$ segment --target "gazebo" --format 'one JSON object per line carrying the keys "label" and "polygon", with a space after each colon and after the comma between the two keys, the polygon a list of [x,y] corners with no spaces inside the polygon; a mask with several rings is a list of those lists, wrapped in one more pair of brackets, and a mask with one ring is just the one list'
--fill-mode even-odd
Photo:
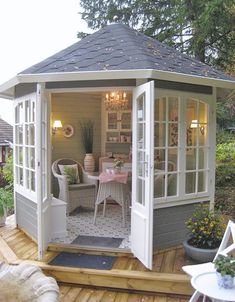
{"label": "gazebo", "polygon": [[[207,201],[212,209],[214,202],[215,174],[216,100],[220,93],[231,93],[235,87],[234,79],[202,63],[124,25],[116,23],[105,27],[69,47],[20,73],[10,80],[0,86],[0,96],[12,99],[14,103],[14,144],[15,208],[17,225],[38,242],[39,258],[41,258],[49,243],[55,234],[63,236],[66,232],[65,225],[66,216],[64,203],[53,196],[57,194],[55,185],[51,185],[51,166],[53,161],[62,157],[71,158],[81,162],[84,156],[83,150],[81,146],[80,121],[91,120],[95,126],[93,154],[96,161],[96,170],[102,170],[111,159],[104,160],[111,155],[124,156],[129,170],[132,174],[131,205],[131,251],[150,269],[152,265],[153,249],[180,244],[186,233],[184,221],[192,212],[194,204]],[[67,130],[63,132],[52,130],[54,120],[60,120]]]}

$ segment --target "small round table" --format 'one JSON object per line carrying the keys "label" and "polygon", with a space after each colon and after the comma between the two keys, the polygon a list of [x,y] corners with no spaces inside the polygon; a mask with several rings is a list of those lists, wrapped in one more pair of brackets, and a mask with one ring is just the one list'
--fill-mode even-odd
{"label": "small round table", "polygon": [[235,283],[232,289],[225,289],[221,287],[218,286],[217,281],[217,277],[215,272],[209,272],[207,273],[203,273],[193,277],[191,280],[191,283],[194,288],[202,294],[216,300],[217,301],[227,301],[231,302],[235,301]]}

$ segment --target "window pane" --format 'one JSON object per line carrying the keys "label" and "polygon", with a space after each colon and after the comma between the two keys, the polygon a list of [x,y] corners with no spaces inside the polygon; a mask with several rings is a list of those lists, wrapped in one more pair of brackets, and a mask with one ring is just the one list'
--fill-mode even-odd
{"label": "window pane", "polygon": [[164,122],[164,124],[162,123],[155,123],[154,130],[154,146],[157,147],[165,147],[166,143],[166,127]]}
{"label": "window pane", "polygon": [[18,168],[19,170],[19,183],[17,183],[23,186],[23,168]]}
{"label": "window pane", "polygon": [[163,174],[156,174],[158,175],[154,175],[154,197],[157,198],[164,197],[165,195],[165,175]]}
{"label": "window pane", "polygon": [[202,123],[207,123],[207,119],[208,111],[207,113],[208,107],[209,106],[205,103],[200,101],[199,104],[199,122]]}
{"label": "window pane", "polygon": [[30,110],[30,101],[26,101],[25,104],[25,121],[28,122],[29,122]]}
{"label": "window pane", "polygon": [[169,123],[168,134],[168,146],[172,147],[177,146],[178,146],[178,124],[176,123]]}
{"label": "window pane", "polygon": [[168,154],[168,172],[175,171],[177,171],[177,163],[178,153],[177,155],[178,149],[176,148],[172,148],[174,149],[169,149]]}
{"label": "window pane", "polygon": [[35,173],[31,171],[31,191],[34,191],[35,193]]}
{"label": "window pane", "polygon": [[168,120],[171,121],[178,121],[178,98],[176,97],[169,97],[168,100]]}
{"label": "window pane", "polygon": [[158,149],[160,150],[155,150],[154,153],[154,166],[155,174],[158,172],[155,170],[160,170],[165,171],[165,149]]}
{"label": "window pane", "polygon": [[207,133],[207,129],[208,129],[207,125],[204,124],[200,124],[199,133],[199,145],[206,145],[207,141],[207,137],[208,137]]}
{"label": "window pane", "polygon": [[108,128],[109,130],[116,129],[118,128],[117,117],[117,113],[113,112],[109,113],[108,114]]}
{"label": "window pane", "polygon": [[198,120],[197,115],[197,103],[198,103],[197,101],[192,99],[188,99],[187,101],[186,114],[186,120],[188,125],[191,125],[192,120]]}
{"label": "window pane", "polygon": [[192,173],[186,173],[186,186],[185,188],[186,194],[195,193],[195,189],[196,177],[196,173],[194,172]]}
{"label": "window pane", "polygon": [[23,126],[16,126],[15,131],[16,129],[16,133],[15,138],[16,144],[21,144],[22,146],[23,142]]}
{"label": "window pane", "polygon": [[160,98],[162,99],[157,98],[159,99],[155,99],[155,113],[154,117],[155,121],[166,121],[166,98]]}
{"label": "window pane", "polygon": [[16,123],[22,124],[24,120],[22,119],[24,118],[23,113],[23,103],[20,103],[16,106],[15,111],[15,119]]}
{"label": "window pane", "polygon": [[167,192],[167,196],[176,196],[177,194],[177,174],[169,174],[168,177]]}
{"label": "window pane", "polygon": [[187,148],[186,151],[186,170],[195,170],[196,168],[196,148]]}
{"label": "window pane", "polygon": [[202,192],[206,191],[206,179],[207,173],[206,171],[202,171],[198,173],[198,192]]}
{"label": "window pane", "polygon": [[18,162],[19,160],[19,165],[23,165],[23,148],[21,147],[19,147],[19,157]]}
{"label": "window pane", "polygon": [[121,114],[121,129],[131,129],[131,113],[127,112],[125,112]]}
{"label": "window pane", "polygon": [[199,151],[199,169],[204,169],[206,168],[207,160],[207,149],[203,148],[200,148]]}

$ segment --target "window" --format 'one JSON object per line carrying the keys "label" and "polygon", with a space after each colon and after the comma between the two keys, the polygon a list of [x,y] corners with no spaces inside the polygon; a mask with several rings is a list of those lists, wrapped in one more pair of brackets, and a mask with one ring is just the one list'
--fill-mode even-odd
{"label": "window", "polygon": [[18,101],[15,107],[15,124],[14,128],[15,134],[15,182],[17,186],[23,187],[30,192],[35,192],[35,100],[29,98],[27,99],[22,99]]}
{"label": "window", "polygon": [[208,193],[208,172],[209,174],[208,159],[209,148],[208,139],[209,135],[208,131],[208,121],[209,105],[202,100],[188,97],[168,96],[155,98],[154,129],[154,196],[158,201],[173,200],[179,200]]}

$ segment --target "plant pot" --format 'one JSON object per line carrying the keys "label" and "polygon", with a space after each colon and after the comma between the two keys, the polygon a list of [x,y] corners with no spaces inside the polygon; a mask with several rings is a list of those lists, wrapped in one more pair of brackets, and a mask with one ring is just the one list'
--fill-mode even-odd
{"label": "plant pot", "polygon": [[86,172],[94,172],[95,168],[95,161],[92,153],[88,153],[85,155],[84,162],[84,168]]}
{"label": "plant pot", "polygon": [[222,276],[220,272],[216,271],[217,279],[218,286],[226,289],[231,289],[232,287],[233,289],[234,279],[231,275],[226,275]]}
{"label": "plant pot", "polygon": [[208,249],[198,248],[194,247],[187,242],[191,239],[188,239],[183,242],[183,246],[185,250],[186,255],[193,259],[194,260],[198,263],[202,263],[214,261],[213,260],[218,250],[218,248],[214,249]]}

